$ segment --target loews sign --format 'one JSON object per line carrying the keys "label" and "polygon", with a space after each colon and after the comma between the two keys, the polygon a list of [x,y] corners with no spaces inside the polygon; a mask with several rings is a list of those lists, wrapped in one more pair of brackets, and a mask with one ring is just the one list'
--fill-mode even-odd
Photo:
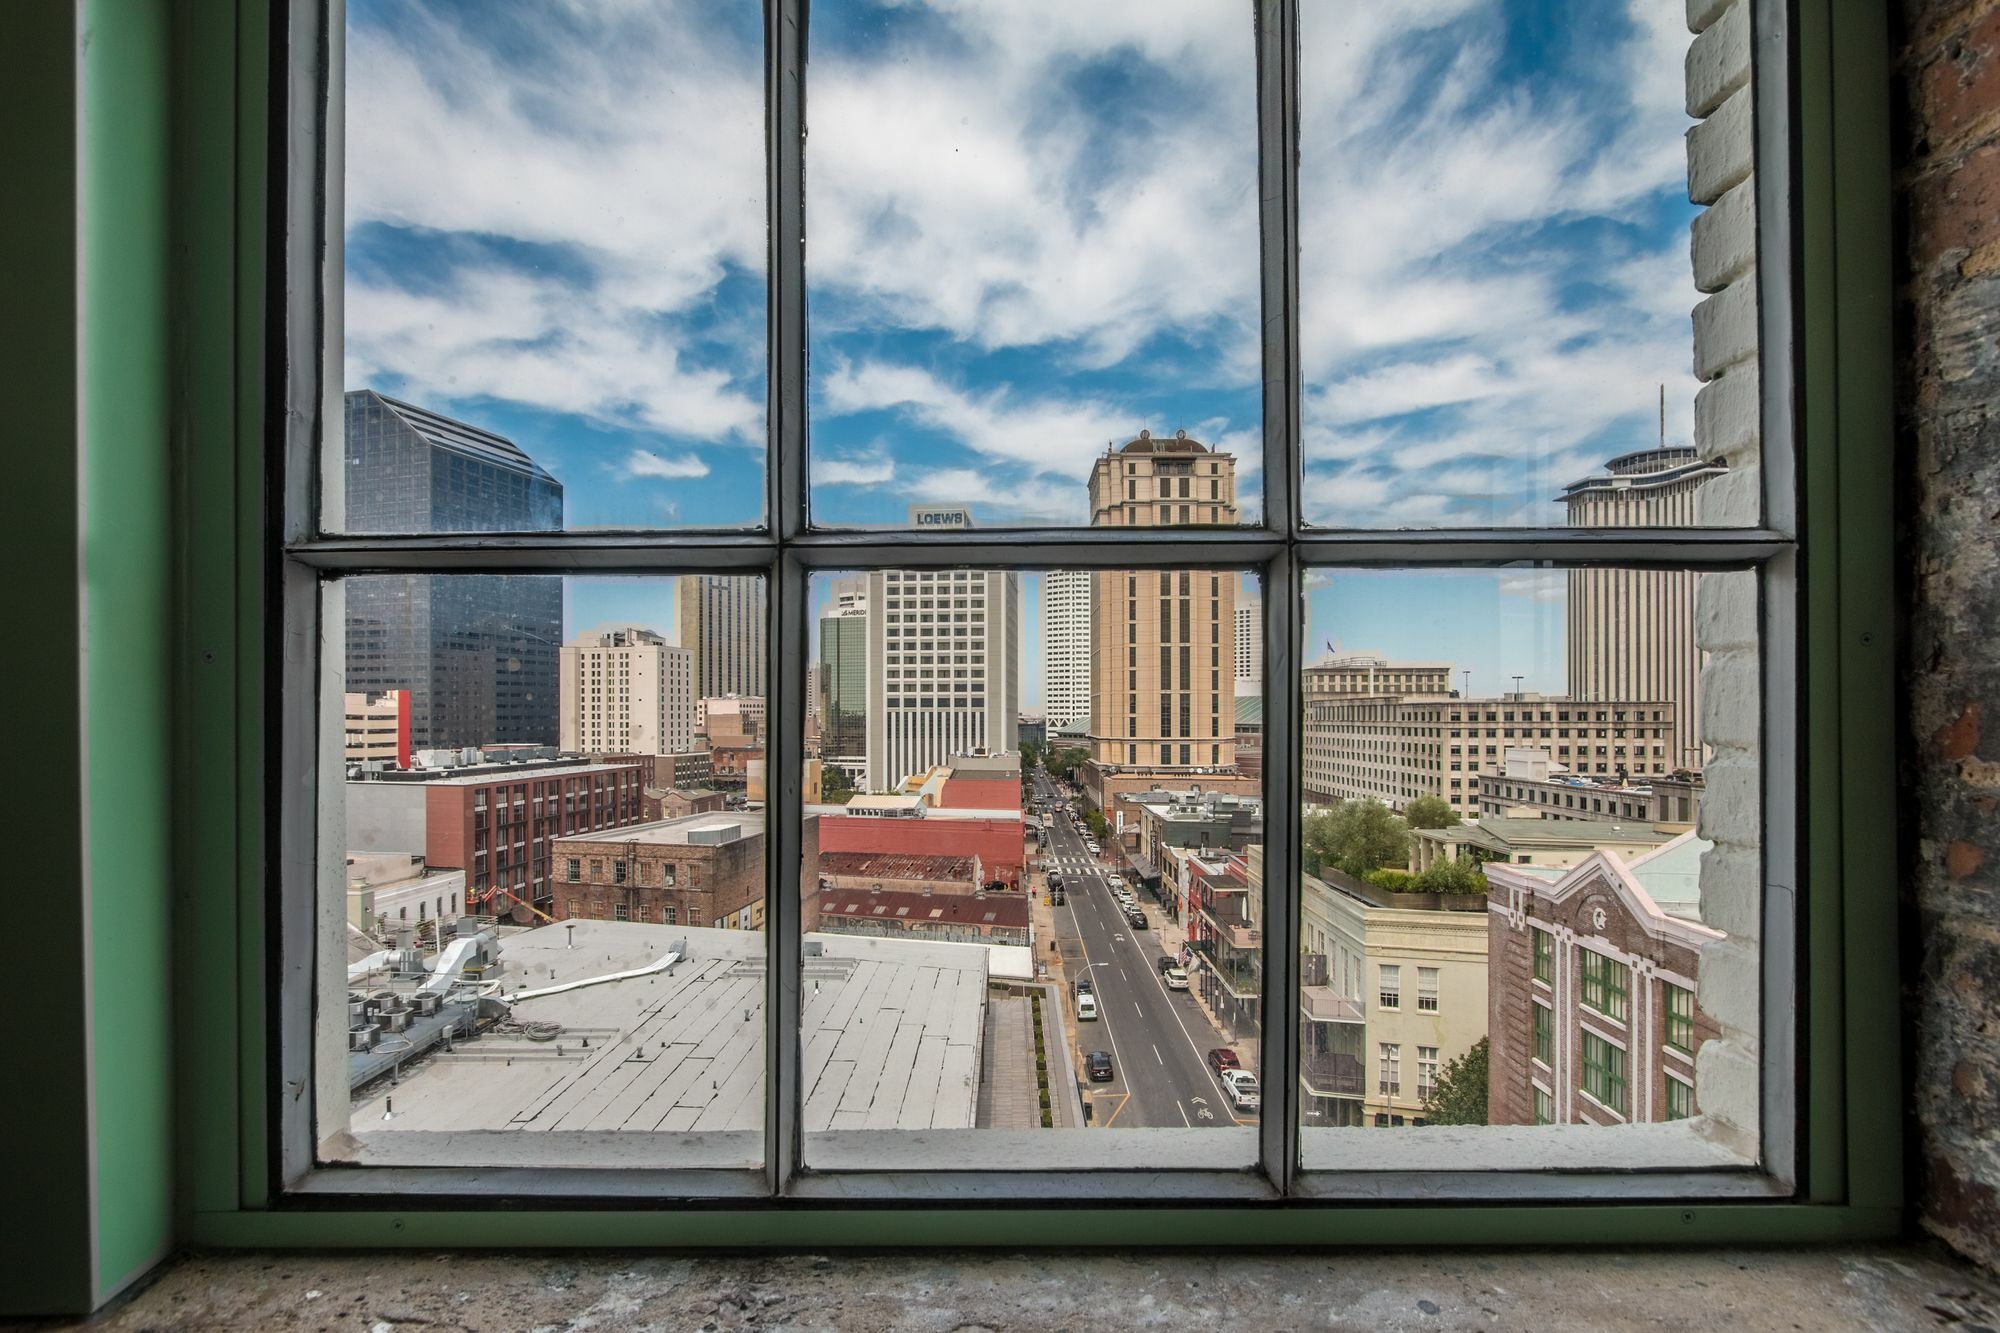
{"label": "loews sign", "polygon": [[924,529],[968,528],[973,526],[971,510],[961,507],[939,506],[910,506],[909,519],[912,527]]}

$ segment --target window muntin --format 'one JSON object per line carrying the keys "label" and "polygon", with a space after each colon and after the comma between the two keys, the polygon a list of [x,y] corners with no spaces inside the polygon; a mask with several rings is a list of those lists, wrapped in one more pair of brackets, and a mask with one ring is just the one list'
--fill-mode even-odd
{"label": "window muntin", "polygon": [[[1492,747],[1488,747],[1488,761],[1494,757],[1492,754]],[[1487,766],[1490,767],[1490,765]]]}
{"label": "window muntin", "polygon": [[1629,970],[1624,964],[1606,954],[1586,948],[1578,950],[1578,956],[1582,1004],[1611,1019],[1623,1021],[1627,1014],[1629,998],[1628,991]]}
{"label": "window muntin", "polygon": [[1686,1054],[1692,1054],[1695,1048],[1694,1027],[1695,996],[1689,989],[1669,983],[1662,983],[1664,1031],[1663,1040],[1668,1047]]}

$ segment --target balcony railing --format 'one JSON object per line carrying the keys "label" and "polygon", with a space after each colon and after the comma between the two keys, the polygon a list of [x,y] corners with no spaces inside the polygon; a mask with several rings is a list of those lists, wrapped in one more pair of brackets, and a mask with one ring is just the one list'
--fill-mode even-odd
{"label": "balcony railing", "polygon": [[1365,1070],[1360,1057],[1331,1051],[1307,1052],[1301,1060],[1301,1084],[1311,1096],[1361,1098],[1365,1096]]}
{"label": "balcony railing", "polygon": [[1190,941],[1190,947],[1203,967],[1212,972],[1236,998],[1253,998],[1261,994],[1261,962],[1253,955],[1239,957],[1226,948],[1218,948],[1214,941]]}

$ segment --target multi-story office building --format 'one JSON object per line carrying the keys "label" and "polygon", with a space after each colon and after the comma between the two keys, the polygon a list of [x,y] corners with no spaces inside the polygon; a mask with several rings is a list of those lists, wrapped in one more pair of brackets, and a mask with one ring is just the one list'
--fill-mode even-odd
{"label": "multi-story office building", "polygon": [[1450,662],[1391,662],[1383,654],[1367,651],[1336,652],[1304,668],[1301,676],[1305,700],[1341,696],[1404,695],[1446,695],[1452,693]]}
{"label": "multi-story office building", "polygon": [[1261,597],[1240,593],[1234,613],[1235,627],[1234,674],[1237,694],[1261,695],[1264,636]]}
{"label": "multi-story office building", "polygon": [[560,748],[571,753],[681,754],[693,749],[694,702],[691,690],[691,652],[666,643],[662,635],[636,626],[619,626],[585,635],[563,646],[560,661]]}
{"label": "multi-story office building", "polygon": [[[407,690],[411,744],[416,750],[510,743],[553,744],[557,738],[557,652],[562,634],[564,593],[561,577],[533,575],[367,575],[340,582],[346,632],[346,689],[361,694]],[[564,488],[513,442],[492,433],[365,389],[345,397],[344,528],[349,531],[411,533],[561,529]]]}
{"label": "multi-story office building", "polygon": [[1441,1070],[1487,1034],[1488,924],[1481,900],[1390,892],[1330,870],[1324,877],[1306,876],[1302,882],[1302,1124],[1313,1127],[1422,1125]]}
{"label": "multi-story office building", "polygon": [[1041,577],[1042,609],[1044,717],[1051,734],[1073,734],[1088,730],[1091,713],[1091,623],[1092,573],[1080,570],[1050,570]]}
{"label": "multi-story office building", "polygon": [[944,763],[952,756],[987,750],[1012,753],[1018,745],[1020,620],[1019,577],[1011,571],[938,570],[874,571],[867,575],[866,660],[880,668],[868,670],[865,715],[868,790],[880,792],[895,789],[905,777]]}
{"label": "multi-story office building", "polygon": [[[1673,769],[1697,770],[1703,767],[1699,704],[1700,653],[1693,630],[1697,572],[1593,567],[1569,571],[1565,627],[1568,693],[1578,700],[1659,699],[1675,706],[1675,726],[1668,745]],[[1704,460],[1691,448],[1660,448],[1634,452],[1611,459],[1600,472],[1566,485],[1562,495],[1570,527],[1693,527],[1699,523],[1696,494],[1705,481],[1726,471],[1724,465]]]}
{"label": "multi-story office building", "polygon": [[870,676],[866,577],[836,580],[832,589],[832,611],[819,620],[820,716],[820,753],[824,764],[839,767],[853,784],[868,781],[868,697]]}
{"label": "multi-story office building", "polygon": [[401,768],[408,768],[412,760],[409,705],[409,691],[391,690],[378,695],[344,693],[344,759],[350,763],[386,764]]}
{"label": "multi-story office building", "polygon": [[[1088,740],[1098,779],[1085,781],[1095,791],[1105,771],[1118,768],[1176,773],[1234,768],[1235,755],[1236,597],[1239,576],[1231,570],[1098,570],[1093,576],[1091,729]],[[1137,438],[1097,460],[1088,485],[1094,525],[1236,524],[1234,459],[1180,433],[1172,439],[1155,439],[1143,430]]]}
{"label": "multi-story office building", "polygon": [[1624,822],[1693,825],[1697,820],[1705,785],[1699,772],[1625,782],[1573,776],[1544,749],[1508,749],[1503,756],[1504,770],[1479,774],[1479,811],[1482,818],[1537,818],[1556,821]]}
{"label": "multi-story office building", "polygon": [[1663,701],[1592,701],[1523,693],[1486,698],[1381,695],[1325,696],[1308,699],[1303,736],[1305,797],[1313,803],[1371,797],[1399,809],[1415,796],[1434,795],[1447,799],[1463,818],[1478,816],[1481,775],[1505,771],[1504,750],[1529,744],[1549,750],[1570,772],[1631,779],[1671,773],[1676,765],[1671,752],[1675,707]]}
{"label": "multi-story office building", "polygon": [[1565,869],[1490,863],[1487,867],[1490,960],[1488,1117],[1491,1124],[1615,1124],[1689,1119],[1701,1111],[1694,1078],[1698,1051],[1719,1029],[1698,1003],[1700,961],[1704,949],[1725,936],[1702,922],[1699,863],[1708,846],[1691,829],[1646,854],[1627,859],[1604,849]]}
{"label": "multi-story office building", "polygon": [[762,578],[740,576],[686,575],[679,580],[677,610],[680,644],[692,653],[692,694],[697,699],[731,694],[762,697],[766,694],[767,632],[766,593]]}

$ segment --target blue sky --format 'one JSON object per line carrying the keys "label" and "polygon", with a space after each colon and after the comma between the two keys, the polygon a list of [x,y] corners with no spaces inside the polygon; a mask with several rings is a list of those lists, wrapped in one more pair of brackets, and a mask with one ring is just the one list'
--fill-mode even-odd
{"label": "blue sky", "polygon": [[[818,0],[811,29],[808,266],[814,514],[827,522],[899,526],[912,502],[970,504],[982,524],[1083,521],[1090,459],[1143,428],[1188,433],[1237,454],[1245,510],[1258,511],[1261,422],[1252,31],[1241,0],[1082,4],[1069,0]],[[765,203],[760,14],[755,0],[550,0],[518,4],[349,2],[348,15],[346,377],[512,436],[564,482],[571,527],[750,524],[762,515],[765,423]],[[1669,441],[1688,438],[1693,394],[1681,72],[1689,35],[1672,0],[1404,0],[1396,4],[1303,6],[1301,337],[1309,518],[1354,527],[1560,523],[1553,495],[1612,455],[1654,441],[1662,385]],[[1400,609],[1419,624],[1440,624],[1452,597],[1423,586]],[[1344,642],[1391,648],[1357,594],[1341,611],[1364,621]]]}
{"label": "blue sky", "polygon": [[[899,525],[911,501],[971,503],[983,522],[1081,521],[1090,457],[1142,428],[1187,431],[1239,454],[1246,507],[1255,512],[1260,429],[1254,118],[1249,10],[1224,0],[1078,5],[1066,0],[822,1],[811,26],[808,250],[815,514],[829,522]],[[409,5],[361,0],[349,5],[347,376],[512,435],[565,482],[572,527],[755,522],[763,501],[765,228],[758,6],[748,0]],[[1560,522],[1550,497],[1606,457],[1656,438],[1659,386],[1665,385],[1668,438],[1687,438],[1692,400],[1680,68],[1688,39],[1676,5],[1658,0],[1415,0],[1390,6],[1304,6],[1301,229],[1308,512],[1318,522],[1367,526]]]}

